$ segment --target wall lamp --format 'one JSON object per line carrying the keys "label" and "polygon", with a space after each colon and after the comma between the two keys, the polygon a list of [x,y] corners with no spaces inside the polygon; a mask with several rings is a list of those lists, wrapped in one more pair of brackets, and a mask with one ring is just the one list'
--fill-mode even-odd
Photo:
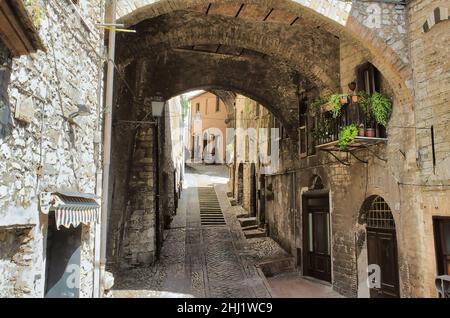
{"label": "wall lamp", "polygon": [[159,96],[155,96],[157,97],[152,97],[151,105],[152,109],[152,116],[156,118],[162,117],[163,112],[164,108],[165,102],[163,98]]}

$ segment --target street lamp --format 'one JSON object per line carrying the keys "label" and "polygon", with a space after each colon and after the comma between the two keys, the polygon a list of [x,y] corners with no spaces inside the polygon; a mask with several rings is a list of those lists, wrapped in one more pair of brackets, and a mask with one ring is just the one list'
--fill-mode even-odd
{"label": "street lamp", "polygon": [[153,97],[151,102],[152,112],[153,117],[158,118],[162,117],[163,112],[164,108],[165,102],[162,97],[156,96],[158,97]]}

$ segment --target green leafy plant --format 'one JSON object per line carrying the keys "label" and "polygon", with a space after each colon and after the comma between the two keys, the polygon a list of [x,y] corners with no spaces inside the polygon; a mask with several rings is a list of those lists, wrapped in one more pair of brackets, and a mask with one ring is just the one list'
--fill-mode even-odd
{"label": "green leafy plant", "polygon": [[356,125],[352,124],[352,125],[345,126],[341,132],[340,137],[338,143],[339,149],[344,152],[347,148],[348,144],[349,144],[354,141],[354,140],[358,134],[358,129]]}
{"label": "green leafy plant", "polygon": [[316,115],[320,113],[321,108],[326,102],[327,101],[323,98],[320,98],[320,97],[313,100],[309,103],[309,109],[316,114]]}
{"label": "green leafy plant", "polygon": [[329,101],[331,105],[331,111],[334,118],[336,118],[340,115],[341,111],[341,104],[340,100],[341,98],[341,94],[333,94],[329,96]]}
{"label": "green leafy plant", "polygon": [[390,98],[380,93],[376,92],[370,98],[370,110],[376,122],[381,125],[385,127],[387,126],[392,110],[392,103]]}
{"label": "green leafy plant", "polygon": [[371,101],[370,97],[366,92],[362,91],[358,93],[358,103],[362,109],[366,116],[365,123],[365,127],[369,128],[373,127],[375,123],[371,110]]}

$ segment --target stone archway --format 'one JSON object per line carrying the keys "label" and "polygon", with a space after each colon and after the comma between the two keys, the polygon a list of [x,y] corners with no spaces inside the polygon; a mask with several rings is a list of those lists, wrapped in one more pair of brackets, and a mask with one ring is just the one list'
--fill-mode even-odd
{"label": "stone archway", "polygon": [[[253,56],[251,52],[240,57],[230,56],[223,58],[217,58],[213,55],[200,52],[179,52],[170,50],[139,60],[145,67],[139,85],[145,88],[144,97],[150,97],[157,93],[167,99],[189,91],[200,89],[210,91],[221,90],[245,95],[261,104],[280,120],[292,139],[297,140],[297,129],[298,115],[297,111],[298,97],[297,91],[299,87],[313,91],[317,91],[314,85],[304,76],[291,69],[285,62],[275,59],[269,59],[264,56]],[[135,65],[129,64],[125,69],[132,69]],[[252,76],[244,76],[245,72]]]}
{"label": "stone archway", "polygon": [[[373,27],[360,19],[368,14],[377,13],[371,6],[373,4],[358,1],[326,0],[315,0],[311,1],[301,0],[267,0],[263,1],[253,0],[228,1],[220,0],[138,0],[118,0],[118,18],[128,26],[136,24],[145,20],[177,11],[193,9],[208,13],[212,6],[214,12],[219,7],[224,7],[225,12],[231,6],[237,6],[238,10],[242,11],[243,6],[263,7],[274,12],[278,11],[294,15],[292,23],[284,14],[284,20],[294,24],[305,19],[311,21],[320,28],[338,37],[348,39],[367,51],[368,58],[386,77],[391,86],[396,88],[400,101],[411,102],[411,92],[408,86],[411,75],[411,70],[401,52],[403,46],[397,42],[391,46],[386,43],[386,39],[380,37],[380,33],[377,26]],[[280,46],[280,52],[287,49]]]}
{"label": "stone archway", "polygon": [[388,203],[380,196],[375,195],[366,199],[361,210],[358,223],[362,225],[357,236],[356,247],[358,256],[357,261],[359,286],[358,287],[358,297],[364,297],[378,298],[385,297],[400,297],[399,280],[399,272],[396,229],[395,221]]}

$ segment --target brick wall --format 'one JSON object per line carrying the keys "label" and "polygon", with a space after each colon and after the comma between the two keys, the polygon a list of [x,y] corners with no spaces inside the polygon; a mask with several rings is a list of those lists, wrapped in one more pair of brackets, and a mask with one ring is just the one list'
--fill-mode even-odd
{"label": "brick wall", "polygon": [[[420,274],[415,277],[413,292],[417,295],[437,296],[433,283],[436,272],[436,261],[432,220],[432,216],[450,217],[450,209],[449,202],[450,192],[448,184],[450,179],[450,133],[448,129],[450,121],[449,111],[450,85],[446,84],[450,82],[450,65],[448,58],[450,51],[450,36],[448,31],[450,24],[448,19],[435,24],[434,17],[436,8],[448,12],[450,8],[449,1],[414,0],[410,2],[408,11],[410,39],[411,64],[414,70],[414,85],[415,99],[414,110],[416,122],[415,126],[426,128],[416,130],[418,157],[418,164],[420,168],[420,175],[415,183],[427,186],[415,186],[416,191],[420,191],[421,199],[418,203],[418,211],[420,211],[420,230],[423,234],[419,242],[420,249],[411,252],[412,257],[421,258],[417,265]],[[435,131],[435,156],[436,164],[433,168],[433,158],[431,132],[430,127],[433,126]],[[427,21],[430,28],[425,33],[423,26]],[[438,184],[448,185],[443,187],[433,186]]]}

